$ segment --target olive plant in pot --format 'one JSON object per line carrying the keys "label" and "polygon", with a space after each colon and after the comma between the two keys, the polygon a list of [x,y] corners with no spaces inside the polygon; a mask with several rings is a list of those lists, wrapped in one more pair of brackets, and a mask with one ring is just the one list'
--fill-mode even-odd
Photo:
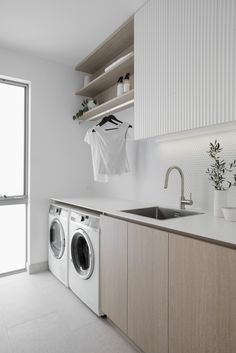
{"label": "olive plant in pot", "polygon": [[227,177],[233,170],[236,166],[236,159],[229,163],[226,163],[220,156],[221,151],[222,153],[222,148],[217,140],[215,140],[214,143],[210,142],[209,149],[207,152],[212,159],[213,160],[206,172],[208,175],[208,177],[215,190],[214,195],[214,216],[219,217],[223,217],[222,207],[227,206],[227,190],[231,189],[232,183]]}

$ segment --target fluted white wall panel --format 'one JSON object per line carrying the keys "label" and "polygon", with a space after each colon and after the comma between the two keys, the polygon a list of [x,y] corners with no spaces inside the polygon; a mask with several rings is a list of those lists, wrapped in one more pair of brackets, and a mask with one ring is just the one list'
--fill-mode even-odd
{"label": "fluted white wall panel", "polygon": [[236,92],[235,86],[236,82],[236,0],[150,0],[135,16],[135,139],[161,135],[236,120],[235,104]]}

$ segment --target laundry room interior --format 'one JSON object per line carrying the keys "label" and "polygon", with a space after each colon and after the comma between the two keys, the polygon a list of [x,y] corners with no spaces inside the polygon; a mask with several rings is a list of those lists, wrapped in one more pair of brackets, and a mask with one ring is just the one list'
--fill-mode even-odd
{"label": "laundry room interior", "polygon": [[148,0],[112,1],[50,0],[46,2],[0,0],[0,171],[0,353],[236,353],[236,61],[236,0]]}

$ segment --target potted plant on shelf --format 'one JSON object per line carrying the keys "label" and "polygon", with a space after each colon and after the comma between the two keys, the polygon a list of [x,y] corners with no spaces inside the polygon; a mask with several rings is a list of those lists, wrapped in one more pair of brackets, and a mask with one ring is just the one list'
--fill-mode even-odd
{"label": "potted plant on shelf", "polygon": [[92,109],[96,107],[97,105],[97,101],[93,99],[86,99],[84,100],[83,100],[82,104],[82,108],[73,116],[73,120],[79,119],[83,114]]}
{"label": "potted plant on shelf", "polygon": [[226,163],[224,160],[220,158],[220,153],[222,152],[222,148],[216,139],[214,143],[210,142],[209,149],[207,152],[213,160],[206,172],[208,175],[208,177],[212,184],[215,190],[214,195],[214,216],[219,217],[223,217],[223,214],[221,208],[227,205],[227,193],[226,191],[230,189],[232,185],[231,181],[227,180],[227,175],[232,172],[236,165],[236,160],[234,160],[230,163]]}

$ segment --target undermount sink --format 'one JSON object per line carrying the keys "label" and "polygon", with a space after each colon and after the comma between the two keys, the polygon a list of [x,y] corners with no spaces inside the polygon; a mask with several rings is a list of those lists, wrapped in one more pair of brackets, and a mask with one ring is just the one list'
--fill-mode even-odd
{"label": "undermount sink", "polygon": [[121,211],[124,212],[129,213],[145,217],[147,217],[155,219],[164,220],[174,218],[184,217],[188,216],[192,216],[202,214],[196,212],[185,210],[172,209],[159,207],[150,207],[146,208],[137,209],[125,210]]}

